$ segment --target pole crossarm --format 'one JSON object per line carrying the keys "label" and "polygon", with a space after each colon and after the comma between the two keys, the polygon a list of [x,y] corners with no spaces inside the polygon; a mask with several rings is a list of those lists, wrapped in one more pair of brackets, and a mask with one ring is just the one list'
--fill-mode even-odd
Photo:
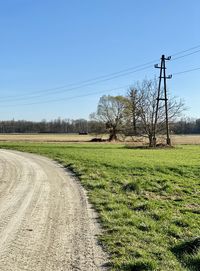
{"label": "pole crossarm", "polygon": [[167,75],[169,76],[164,76],[166,77],[162,76],[161,78],[166,79],[171,79],[172,77],[172,75]]}

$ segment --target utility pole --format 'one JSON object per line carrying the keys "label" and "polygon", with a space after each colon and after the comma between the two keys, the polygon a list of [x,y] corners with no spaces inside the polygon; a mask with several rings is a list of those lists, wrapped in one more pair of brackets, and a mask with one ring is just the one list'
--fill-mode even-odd
{"label": "utility pole", "polygon": [[[157,98],[155,115],[154,126],[154,134],[153,136],[154,146],[156,146],[156,141],[157,125],[159,109],[159,103],[160,101],[164,101],[165,105],[165,114],[166,132],[167,137],[166,139],[166,143],[167,145],[171,145],[170,135],[169,130],[168,108],[167,88],[167,85],[166,80],[172,78],[172,75],[166,76],[166,66],[165,61],[171,59],[171,56],[167,57],[164,55],[161,56],[161,60],[160,67],[157,63],[154,67],[160,69],[160,74],[159,78],[158,91]],[[163,78],[164,96],[165,97],[161,97],[161,88],[162,80]]]}

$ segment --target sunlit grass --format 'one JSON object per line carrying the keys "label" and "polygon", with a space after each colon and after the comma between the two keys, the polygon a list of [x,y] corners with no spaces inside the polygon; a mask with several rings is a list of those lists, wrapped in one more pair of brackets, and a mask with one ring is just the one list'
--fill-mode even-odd
{"label": "sunlit grass", "polygon": [[1,143],[1,147],[42,154],[58,161],[75,172],[88,192],[89,198],[98,212],[103,229],[103,234],[99,238],[102,244],[110,254],[110,265],[112,270],[200,270],[196,268],[200,265],[200,256],[199,247],[191,253],[184,253],[176,252],[186,245],[192,243],[200,234],[200,197],[199,193],[200,183],[200,146],[184,146],[171,149],[146,150],[142,149],[130,149],[118,144],[60,144],[34,143],[16,143]]}

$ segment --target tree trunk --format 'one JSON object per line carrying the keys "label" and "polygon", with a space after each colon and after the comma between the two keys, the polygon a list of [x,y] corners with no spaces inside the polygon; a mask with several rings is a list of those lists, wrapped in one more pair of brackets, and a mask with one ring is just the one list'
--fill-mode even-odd
{"label": "tree trunk", "polygon": [[156,138],[154,137],[152,138],[153,142],[153,147],[156,147]]}
{"label": "tree trunk", "polygon": [[134,111],[133,116],[133,130],[135,136],[137,133],[136,120],[136,115]]}
{"label": "tree trunk", "polygon": [[117,139],[117,132],[114,127],[111,131],[110,129],[109,141],[116,141]]}
{"label": "tree trunk", "polygon": [[156,138],[152,136],[154,135],[150,134],[148,135],[149,141],[149,147],[156,147]]}

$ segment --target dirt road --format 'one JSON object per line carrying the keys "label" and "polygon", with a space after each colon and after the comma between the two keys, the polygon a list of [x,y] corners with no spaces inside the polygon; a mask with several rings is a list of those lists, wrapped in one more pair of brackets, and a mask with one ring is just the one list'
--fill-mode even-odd
{"label": "dirt road", "polygon": [[98,245],[95,236],[99,231],[98,226],[95,220],[95,214],[91,209],[84,191],[78,182],[60,166],[46,158],[35,155],[5,150],[0,150],[0,271],[7,271],[65,271],[84,270],[82,271],[105,270],[103,266],[106,261],[106,256]]}

